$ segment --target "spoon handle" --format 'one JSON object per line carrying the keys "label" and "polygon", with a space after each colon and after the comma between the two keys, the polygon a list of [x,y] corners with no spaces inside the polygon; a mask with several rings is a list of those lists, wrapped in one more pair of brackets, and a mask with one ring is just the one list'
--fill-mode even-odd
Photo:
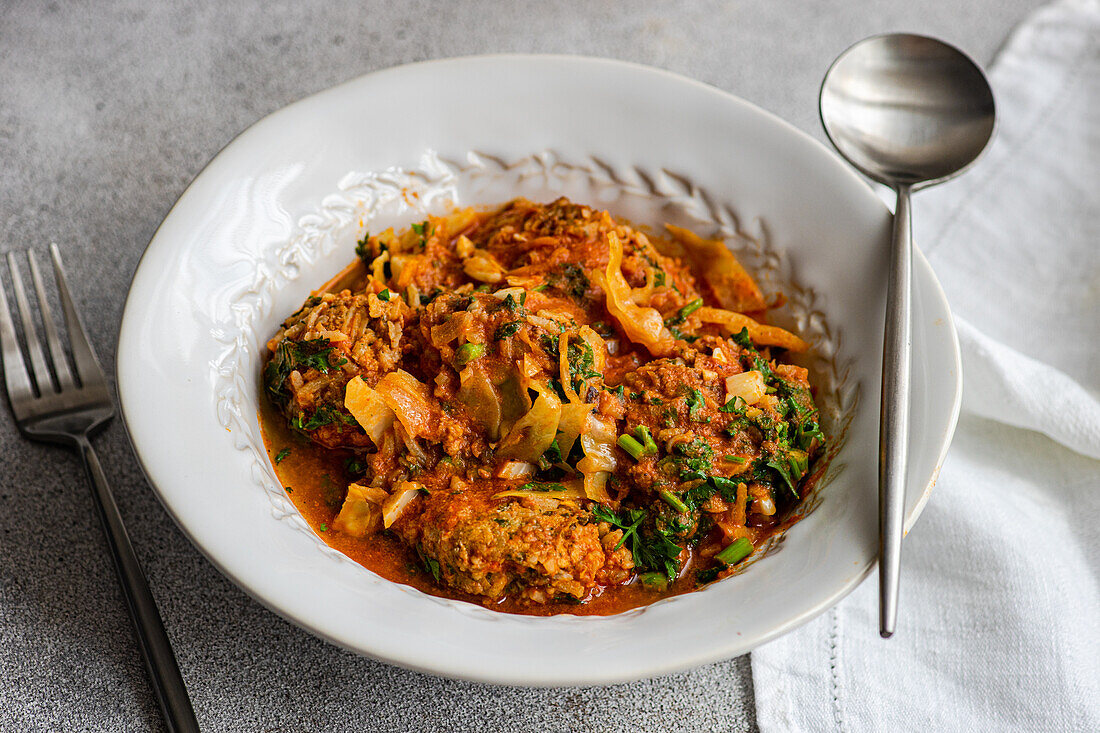
{"label": "spoon handle", "polygon": [[910,205],[910,190],[908,186],[898,186],[894,221],[884,340],[879,448],[880,635],[885,639],[893,635],[896,625],[901,553],[904,527],[905,487],[907,472],[910,394],[911,331],[911,278],[912,256]]}

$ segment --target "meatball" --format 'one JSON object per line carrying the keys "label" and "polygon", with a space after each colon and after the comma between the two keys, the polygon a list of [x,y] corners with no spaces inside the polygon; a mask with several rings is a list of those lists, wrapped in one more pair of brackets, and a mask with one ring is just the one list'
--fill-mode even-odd
{"label": "meatball", "polygon": [[626,548],[608,549],[600,535],[609,529],[591,520],[591,514],[572,501],[538,497],[516,500],[496,501],[485,495],[460,494],[432,499],[418,519],[399,529],[405,540],[417,543],[419,552],[438,563],[440,581],[463,592],[492,599],[513,594],[538,604],[563,596],[579,600],[585,597],[599,580],[616,579],[623,583],[634,565]]}
{"label": "meatball", "polygon": [[302,307],[285,321],[281,329],[267,345],[271,356],[264,370],[265,386],[274,403],[294,428],[326,448],[369,446],[369,438],[344,407],[345,387],[351,379],[360,376],[373,386],[382,376],[398,367],[403,356],[416,347],[405,335],[412,313],[402,300],[393,294],[387,301],[370,292],[353,295],[346,290],[338,294],[327,293],[309,298]]}

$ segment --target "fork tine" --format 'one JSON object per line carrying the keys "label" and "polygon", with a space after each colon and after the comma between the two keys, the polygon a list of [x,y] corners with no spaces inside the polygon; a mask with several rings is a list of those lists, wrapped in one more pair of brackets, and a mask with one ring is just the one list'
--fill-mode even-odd
{"label": "fork tine", "polygon": [[106,378],[87,336],[78,313],[73,303],[66,280],[59,250],[55,243],[51,243],[50,250],[56,281],[69,336],[71,349],[78,376],[83,386],[106,385]]}
{"label": "fork tine", "polygon": [[46,294],[37,261],[32,250],[28,250],[27,255],[30,267],[31,275],[40,308],[41,318],[44,326],[46,341],[59,387],[62,391],[74,387],[75,383],[71,374],[66,356]]}
{"label": "fork tine", "polygon": [[2,279],[0,279],[0,349],[2,349],[4,375],[7,390],[12,409],[18,413],[17,403],[34,398],[34,391],[24,363],[22,353],[16,335]]}
{"label": "fork tine", "polygon": [[22,321],[26,350],[30,360],[32,377],[38,389],[40,396],[56,391],[38,336],[23,284],[22,277],[13,252],[8,252],[8,261],[16,303]]}

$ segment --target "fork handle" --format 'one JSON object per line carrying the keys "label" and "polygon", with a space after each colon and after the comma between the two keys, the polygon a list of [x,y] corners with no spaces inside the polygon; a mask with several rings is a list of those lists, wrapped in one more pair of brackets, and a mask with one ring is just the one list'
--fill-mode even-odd
{"label": "fork handle", "polygon": [[174,733],[191,733],[199,730],[192,706],[158,610],[144,574],[135,554],[107,480],[94,449],[86,436],[77,437],[77,442],[92,489],[93,497],[106,535],[128,610],[137,633],[141,652],[168,729]]}

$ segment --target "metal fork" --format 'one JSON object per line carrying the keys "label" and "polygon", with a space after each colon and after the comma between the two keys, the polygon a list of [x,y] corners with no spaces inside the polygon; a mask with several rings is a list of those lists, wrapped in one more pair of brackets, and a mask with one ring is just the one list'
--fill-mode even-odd
{"label": "metal fork", "polygon": [[20,314],[31,371],[28,375],[16,335],[3,285],[0,279],[0,342],[8,398],[19,429],[30,439],[58,443],[78,449],[83,459],[97,511],[111,549],[113,560],[149,675],[167,725],[171,731],[199,731],[192,706],[154,600],[89,437],[113,417],[115,410],[105,375],[88,340],[70,295],[57,246],[51,243],[50,252],[69,339],[75,379],[49,307],[38,266],[32,250],[27,255],[53,369],[52,373],[41,347],[15,256],[9,251],[8,260],[16,303]]}

